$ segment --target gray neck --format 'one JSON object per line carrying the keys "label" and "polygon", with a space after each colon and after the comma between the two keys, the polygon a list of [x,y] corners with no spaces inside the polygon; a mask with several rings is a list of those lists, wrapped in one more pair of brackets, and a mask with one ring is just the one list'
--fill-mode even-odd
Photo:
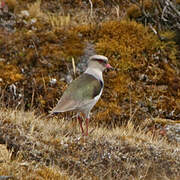
{"label": "gray neck", "polygon": [[102,71],[98,68],[87,68],[87,70],[83,73],[85,73],[89,74],[93,76],[97,79],[103,81],[101,82],[105,82],[103,80]]}

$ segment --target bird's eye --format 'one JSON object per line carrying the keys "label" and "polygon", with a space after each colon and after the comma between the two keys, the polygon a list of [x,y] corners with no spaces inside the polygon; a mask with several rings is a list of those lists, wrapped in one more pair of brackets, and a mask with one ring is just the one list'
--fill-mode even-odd
{"label": "bird's eye", "polygon": [[99,63],[100,61],[100,63],[105,65],[107,63],[103,60],[98,60]]}

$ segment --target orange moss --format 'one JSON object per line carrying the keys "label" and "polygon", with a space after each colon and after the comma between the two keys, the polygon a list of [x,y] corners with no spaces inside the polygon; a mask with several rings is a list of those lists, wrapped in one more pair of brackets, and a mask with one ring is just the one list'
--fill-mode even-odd
{"label": "orange moss", "polygon": [[[178,75],[175,67],[178,67],[177,54],[177,47],[173,40],[173,36],[171,32],[162,33],[163,36],[168,37],[168,41],[161,41],[146,27],[134,21],[125,20],[119,21],[113,21],[109,20],[98,24],[99,20],[84,24],[70,23],[69,26],[53,28],[49,20],[39,20],[37,16],[37,22],[33,25],[26,25],[20,24],[16,32],[5,36],[0,33],[0,47],[1,57],[6,59],[8,65],[2,64],[3,68],[7,68],[7,72],[0,72],[0,78],[9,83],[19,81],[24,78],[23,87],[26,88],[25,103],[28,108],[34,106],[42,110],[48,111],[57,102],[56,98],[58,98],[62,93],[66,83],[60,80],[63,74],[67,74],[67,65],[73,56],[77,64],[78,58],[83,55],[86,42],[93,43],[97,54],[102,54],[108,57],[110,62],[115,68],[115,70],[104,75],[105,83],[105,88],[101,99],[98,103],[96,107],[97,114],[94,116],[97,122],[103,122],[107,123],[125,121],[132,119],[138,121],[143,120],[147,114],[156,115],[158,110],[164,113],[159,114],[164,118],[172,109],[177,107],[178,101],[179,91],[174,89],[178,86],[176,76]],[[61,1],[64,5],[73,3],[76,7],[78,2],[83,7],[82,1]],[[129,11],[129,16],[139,12],[138,8],[134,6]],[[144,6],[147,10],[151,10],[151,5],[152,1],[144,1]],[[160,90],[152,87],[158,85],[168,86],[165,90]],[[53,85],[49,82],[51,78],[55,78],[58,82]],[[98,4],[102,2],[106,5],[106,1],[96,0],[92,3]],[[24,69],[25,73],[21,74],[19,68]],[[52,5],[56,5],[57,1],[51,1]],[[39,3],[38,8],[43,12],[40,5]],[[135,110],[136,116],[132,115]],[[115,1],[108,1],[109,4]],[[162,100],[158,99],[162,96]],[[139,108],[141,106],[144,108]]]}
{"label": "orange moss", "polygon": [[81,40],[78,36],[78,34],[77,34],[72,31],[70,31],[67,35],[67,37],[62,46],[63,50],[63,51],[65,54],[65,58],[72,57],[77,57],[81,55],[82,55],[83,51],[84,45]]}
{"label": "orange moss", "polygon": [[132,5],[127,9],[127,13],[128,17],[132,18],[136,18],[141,16],[142,14],[142,13],[139,7],[138,6],[133,4],[134,5]]}
{"label": "orange moss", "polygon": [[[142,11],[141,11],[140,7],[135,4],[132,4],[132,5],[128,7],[127,12],[128,17],[133,18],[137,18],[141,16],[142,15]],[[144,0],[146,1],[141,1],[139,2],[140,6],[141,6],[143,7],[145,11],[152,11],[153,9],[153,4],[152,0]]]}
{"label": "orange moss", "polygon": [[36,177],[46,179],[53,179],[68,180],[69,178],[69,177],[65,175],[59,173],[57,169],[56,171],[55,168],[42,167],[42,168],[35,171],[34,176],[36,175]]}
{"label": "orange moss", "polygon": [[20,72],[19,68],[15,65],[6,64],[2,62],[0,62],[0,76],[1,80],[0,84],[3,85],[1,84],[5,85],[14,83],[23,79],[24,78],[22,74]]}
{"label": "orange moss", "polygon": [[[111,64],[116,67],[116,73],[109,73],[107,78],[105,74],[105,83],[109,87],[105,87],[102,100],[97,105],[99,111],[95,116],[96,120],[101,122],[105,121],[109,123],[113,121],[120,121],[122,114],[124,114],[125,118],[131,118],[132,114],[130,111],[137,111],[137,116],[132,119],[140,121],[142,112],[139,110],[138,103],[143,102],[145,107],[147,105],[147,112],[153,112],[155,107],[157,107],[156,100],[160,94],[159,90],[157,89],[146,91],[143,82],[137,84],[136,80],[139,80],[141,74],[145,73],[152,83],[159,83],[168,84],[172,81],[170,77],[174,77],[176,73],[176,70],[168,65],[168,67],[161,69],[164,63],[161,58],[165,57],[170,59],[171,63],[175,65],[177,62],[176,57],[177,51],[175,43],[171,41],[165,42],[161,42],[154,34],[150,33],[148,29],[134,21],[110,21],[102,23],[100,26],[88,29],[88,26],[82,26],[82,32],[78,26],[78,28],[87,40],[88,36],[92,41],[92,36],[95,43],[97,53],[105,55],[109,58]],[[170,101],[163,101],[159,102],[164,112],[171,104],[173,108],[169,109],[169,113],[174,108],[175,108],[173,99]],[[171,95],[164,91],[163,95],[169,97]],[[151,96],[155,99],[151,101],[147,99],[151,97]],[[124,108],[120,108],[123,104]],[[158,58],[159,62],[155,59]],[[165,80],[164,77],[168,77]]]}

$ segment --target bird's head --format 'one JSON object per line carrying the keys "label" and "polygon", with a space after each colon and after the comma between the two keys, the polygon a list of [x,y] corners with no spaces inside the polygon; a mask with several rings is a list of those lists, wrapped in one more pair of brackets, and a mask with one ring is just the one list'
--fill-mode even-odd
{"label": "bird's head", "polygon": [[97,68],[101,70],[102,72],[106,69],[113,69],[112,67],[108,62],[108,58],[102,55],[94,55],[90,57],[88,63],[88,67],[93,68]]}

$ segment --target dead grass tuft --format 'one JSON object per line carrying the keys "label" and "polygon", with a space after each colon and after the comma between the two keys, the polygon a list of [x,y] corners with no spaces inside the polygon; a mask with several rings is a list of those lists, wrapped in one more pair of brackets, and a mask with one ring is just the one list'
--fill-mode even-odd
{"label": "dead grass tuft", "polygon": [[48,15],[48,19],[50,24],[51,25],[53,30],[55,30],[62,27],[65,27],[70,24],[70,17],[69,13],[67,16],[61,16],[63,15],[49,13]]}
{"label": "dead grass tuft", "polygon": [[5,145],[0,146],[0,154],[5,153],[4,158],[0,160],[0,175],[12,176],[18,179],[75,179],[79,178],[84,179],[123,179],[132,179],[132,177],[136,179],[177,179],[180,175],[180,146],[177,144],[169,144],[165,138],[145,132],[141,127],[136,127],[130,122],[126,125],[112,129],[108,129],[104,127],[96,127],[91,123],[90,131],[92,131],[88,137],[82,139],[79,127],[76,123],[75,119],[71,121],[56,118],[56,117],[49,119],[35,116],[34,112],[28,112],[13,110],[0,110],[0,143]]}
{"label": "dead grass tuft", "polygon": [[28,4],[28,10],[31,17],[38,17],[42,18],[46,16],[45,15],[42,11],[41,8],[41,0],[37,0],[37,1],[31,4]]}

